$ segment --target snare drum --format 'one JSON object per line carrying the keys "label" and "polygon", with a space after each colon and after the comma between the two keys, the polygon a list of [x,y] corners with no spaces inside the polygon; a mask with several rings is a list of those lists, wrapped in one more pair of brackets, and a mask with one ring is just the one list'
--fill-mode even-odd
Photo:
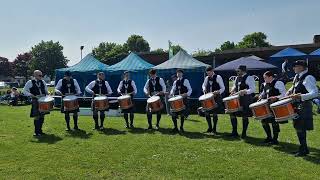
{"label": "snare drum", "polygon": [[290,98],[282,100],[281,100],[270,105],[270,107],[275,117],[275,119],[277,122],[281,122],[286,121],[289,119],[291,119],[297,116],[297,115],[294,110],[294,107],[292,103],[293,100]]}
{"label": "snare drum", "polygon": [[109,104],[108,99],[106,96],[97,96],[99,97],[94,97],[93,102],[94,100],[94,106],[95,110],[102,111],[103,111],[109,108]]}
{"label": "snare drum", "polygon": [[53,104],[54,98],[47,96],[43,97],[42,97],[38,99],[39,107],[39,112],[44,112],[44,113],[48,112],[53,109]]}
{"label": "snare drum", "polygon": [[79,107],[78,100],[77,96],[71,95],[69,96],[67,96],[63,98],[64,111],[68,112],[71,111],[77,110]]}
{"label": "snare drum", "polygon": [[131,96],[129,95],[123,95],[117,98],[118,99],[119,107],[123,110],[131,108],[133,105],[131,98]]}
{"label": "snare drum", "polygon": [[213,109],[217,107],[217,104],[214,99],[214,94],[212,93],[207,93],[209,94],[205,94],[199,97],[199,102],[200,100],[201,106],[203,111],[208,111]]}
{"label": "snare drum", "polygon": [[269,107],[269,104],[267,99],[265,99],[254,103],[249,106],[249,107],[252,111],[253,115],[256,119],[261,120],[272,117],[273,115]]}
{"label": "snare drum", "polygon": [[161,101],[161,98],[158,96],[153,96],[147,99],[149,100],[147,100],[148,110],[151,112],[156,112],[160,111],[163,107],[163,105]]}
{"label": "snare drum", "polygon": [[183,97],[179,95],[180,96],[176,96],[169,99],[168,101],[170,104],[170,108],[171,112],[179,112],[185,109],[186,108],[184,103],[183,101]]}
{"label": "snare drum", "polygon": [[242,111],[243,108],[242,107],[240,104],[240,96],[238,95],[232,95],[234,96],[230,96],[223,99],[224,105],[225,103],[225,109],[226,107],[225,112],[228,113],[232,113],[240,111]]}

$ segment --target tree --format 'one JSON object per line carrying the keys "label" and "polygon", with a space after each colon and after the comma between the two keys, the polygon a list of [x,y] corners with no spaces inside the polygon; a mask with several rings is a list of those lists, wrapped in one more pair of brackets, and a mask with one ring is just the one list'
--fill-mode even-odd
{"label": "tree", "polygon": [[220,47],[220,48],[215,49],[215,52],[219,52],[227,50],[234,49],[236,48],[236,46],[234,42],[227,41],[223,43]]}
{"label": "tree", "polygon": [[242,41],[239,42],[237,46],[237,48],[248,48],[265,47],[270,47],[271,45],[270,43],[266,41],[267,37],[267,35],[261,32],[254,32],[254,33],[246,35],[243,37]]}
{"label": "tree", "polygon": [[98,46],[93,49],[92,53],[94,57],[104,62],[108,59],[116,58],[120,56],[122,56],[128,54],[128,50],[125,46],[118,44],[110,42],[101,42]]}
{"label": "tree", "polygon": [[32,57],[30,63],[30,70],[33,71],[37,69],[41,70],[42,72],[52,78],[53,78],[55,70],[56,69],[66,67],[67,64],[69,60],[67,60],[65,56],[63,54],[63,47],[59,42],[55,42],[51,41],[42,41],[38,44],[32,47],[31,52]]}
{"label": "tree", "polygon": [[129,51],[134,52],[150,52],[150,48],[149,44],[142,36],[133,34],[129,37],[124,45],[124,46],[128,48]]}
{"label": "tree", "polygon": [[165,49],[159,48],[151,51],[153,53],[166,53],[168,51],[163,50]]}
{"label": "tree", "polygon": [[183,49],[179,44],[177,45],[171,45],[171,47],[173,51],[173,55],[174,55],[180,51],[180,50],[184,50]]}
{"label": "tree", "polygon": [[32,57],[31,53],[29,52],[26,53],[22,54],[18,54],[18,55],[15,59],[13,63],[13,69],[14,75],[26,77],[24,78],[28,79],[29,77],[30,74],[31,76],[30,65]]}
{"label": "tree", "polygon": [[197,56],[207,56],[211,54],[213,52],[209,50],[198,49],[198,50],[193,53],[192,56],[196,57]]}
{"label": "tree", "polygon": [[10,68],[10,63],[8,59],[4,57],[0,57],[0,75],[5,76],[10,76],[13,74],[10,72],[11,66]]}

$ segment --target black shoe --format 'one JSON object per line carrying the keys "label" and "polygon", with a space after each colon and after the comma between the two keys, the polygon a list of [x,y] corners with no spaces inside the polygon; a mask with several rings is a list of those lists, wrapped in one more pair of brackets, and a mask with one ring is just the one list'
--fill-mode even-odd
{"label": "black shoe", "polygon": [[271,138],[267,138],[262,142],[266,144],[267,144],[272,142],[273,140]]}
{"label": "black shoe", "polygon": [[79,130],[78,126],[76,126],[75,125],[74,130]]}
{"label": "black shoe", "polygon": [[296,153],[295,156],[296,157],[303,157],[307,155],[307,152],[305,151],[300,151]]}
{"label": "black shoe", "polygon": [[65,131],[71,131],[71,129],[70,128],[66,128]]}
{"label": "black shoe", "polygon": [[99,129],[100,130],[104,130],[104,126],[100,126]]}
{"label": "black shoe", "polygon": [[92,129],[94,130],[99,130],[99,127],[97,126]]}
{"label": "black shoe", "polygon": [[171,131],[171,133],[178,133],[179,132],[178,128],[173,128]]}
{"label": "black shoe", "polygon": [[39,134],[41,135],[45,135],[47,134],[41,131]]}
{"label": "black shoe", "polygon": [[270,143],[273,145],[278,145],[279,143],[280,142],[276,139],[272,139],[272,141]]}
{"label": "black shoe", "polygon": [[211,133],[212,131],[212,129],[206,129],[208,130],[204,132],[206,133]]}
{"label": "black shoe", "polygon": [[218,135],[218,132],[214,130],[212,131],[213,135]]}
{"label": "black shoe", "polygon": [[239,136],[239,134],[238,133],[234,133],[234,132],[228,135],[230,137],[238,138]]}
{"label": "black shoe", "polygon": [[154,127],[150,126],[146,129],[151,130],[153,130],[153,128]]}
{"label": "black shoe", "polygon": [[41,137],[41,134],[37,133],[35,133],[34,132],[33,137]]}
{"label": "black shoe", "polygon": [[160,125],[156,125],[155,128],[155,130],[159,130],[160,127],[158,126]]}
{"label": "black shoe", "polygon": [[183,133],[185,132],[183,127],[180,127],[180,132]]}
{"label": "black shoe", "polygon": [[130,128],[129,125],[126,125],[125,128],[128,129]]}
{"label": "black shoe", "polygon": [[133,124],[130,124],[130,128],[135,128]]}
{"label": "black shoe", "polygon": [[246,133],[242,133],[241,138],[244,139],[248,136],[247,135]]}

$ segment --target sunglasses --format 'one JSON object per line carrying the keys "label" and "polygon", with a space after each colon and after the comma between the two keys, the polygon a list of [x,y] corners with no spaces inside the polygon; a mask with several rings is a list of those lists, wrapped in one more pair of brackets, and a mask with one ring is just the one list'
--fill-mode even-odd
{"label": "sunglasses", "polygon": [[37,75],[40,77],[42,77],[42,75]]}

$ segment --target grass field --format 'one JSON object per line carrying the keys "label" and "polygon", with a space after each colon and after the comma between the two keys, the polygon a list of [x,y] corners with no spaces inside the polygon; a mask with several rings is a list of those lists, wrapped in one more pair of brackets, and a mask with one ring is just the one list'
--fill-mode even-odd
{"label": "grass field", "polygon": [[219,135],[215,136],[202,133],[207,127],[205,119],[193,114],[185,123],[185,133],[174,135],[170,133],[172,125],[170,118],[164,114],[161,123],[161,129],[157,131],[146,131],[147,124],[145,114],[137,114],[135,120],[136,129],[132,130],[125,129],[123,119],[119,117],[107,118],[105,125],[107,130],[99,132],[92,130],[93,123],[91,117],[81,116],[79,120],[79,127],[83,130],[69,133],[64,131],[65,127],[63,115],[56,110],[46,117],[44,128],[47,135],[39,139],[33,138],[33,121],[29,117],[30,106],[13,107],[0,106],[0,179],[112,179],[189,179],[212,178],[226,179],[320,179],[320,149],[319,114],[315,119],[315,130],[308,134],[309,143],[311,152],[309,156],[302,158],[297,158],[289,153],[297,148],[297,140],[291,123],[281,125],[280,146],[266,146],[259,143],[265,138],[260,122],[251,119],[248,132],[249,137],[245,140],[230,138],[226,136],[231,129],[228,116],[224,115],[220,116],[218,127]]}

